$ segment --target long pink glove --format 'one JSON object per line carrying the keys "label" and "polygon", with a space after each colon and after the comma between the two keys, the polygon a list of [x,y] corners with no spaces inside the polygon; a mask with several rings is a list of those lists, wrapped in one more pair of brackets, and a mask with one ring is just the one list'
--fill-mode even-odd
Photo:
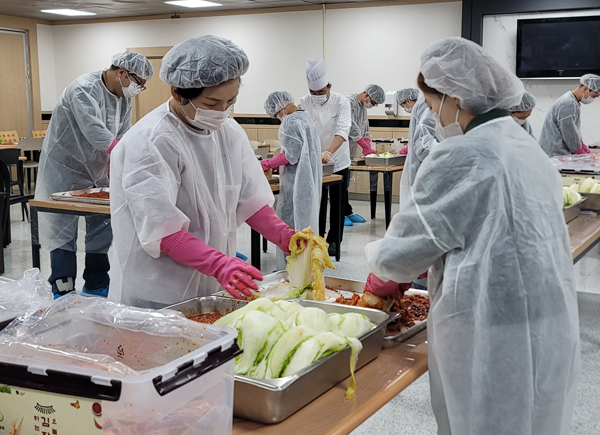
{"label": "long pink glove", "polygon": [[279,155],[270,159],[261,160],[261,164],[263,171],[264,171],[281,166],[287,164],[289,164],[289,162],[285,156],[285,152],[281,152]]}
{"label": "long pink glove", "polygon": [[357,141],[357,143],[363,150],[363,155],[366,156],[372,154],[376,154],[376,151],[371,148],[371,142],[369,138],[365,137],[364,137]]}
{"label": "long pink glove", "polygon": [[119,142],[115,139],[114,139],[109,147],[107,151],[108,154],[111,154],[112,151],[117,144]]}
{"label": "long pink glove", "polygon": [[247,224],[253,229],[265,237],[271,242],[278,246],[285,253],[290,254],[289,245],[292,237],[296,232],[280,219],[272,208],[268,206],[265,206],[246,221]]}
{"label": "long pink glove", "polygon": [[258,286],[253,280],[262,280],[262,273],[251,265],[238,258],[228,256],[209,246],[185,230],[180,231],[162,239],[161,246],[161,251],[180,263],[194,268],[205,275],[212,276],[234,297],[241,299],[240,291],[247,296],[253,295],[250,289],[258,290]]}
{"label": "long pink glove", "polygon": [[408,150],[408,146],[405,147],[399,151],[399,154],[402,155],[407,155]]}
{"label": "long pink glove", "polygon": [[590,149],[582,142],[582,144],[581,148],[580,148],[573,153],[575,154],[590,154],[592,153]]}
{"label": "long pink glove", "polygon": [[391,296],[395,298],[398,298],[403,296],[406,290],[410,289],[412,283],[407,283],[399,284],[390,280],[390,281],[385,282],[372,273],[370,273],[367,280],[364,290],[365,292],[369,292],[377,296],[382,297]]}

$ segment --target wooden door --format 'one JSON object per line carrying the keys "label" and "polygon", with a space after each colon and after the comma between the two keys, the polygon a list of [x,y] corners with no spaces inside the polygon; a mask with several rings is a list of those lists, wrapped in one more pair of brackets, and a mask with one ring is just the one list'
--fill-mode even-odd
{"label": "wooden door", "polygon": [[169,51],[171,47],[150,47],[146,48],[129,48],[128,50],[139,52],[148,58],[154,69],[154,75],[146,84],[146,89],[133,99],[133,106],[132,123],[138,122],[137,121],[160,105],[166,102],[171,97],[170,87],[160,80],[159,73],[164,55]]}
{"label": "wooden door", "polygon": [[28,70],[26,58],[26,33],[0,30],[0,131],[17,130],[19,137],[29,137],[31,131],[30,124]]}

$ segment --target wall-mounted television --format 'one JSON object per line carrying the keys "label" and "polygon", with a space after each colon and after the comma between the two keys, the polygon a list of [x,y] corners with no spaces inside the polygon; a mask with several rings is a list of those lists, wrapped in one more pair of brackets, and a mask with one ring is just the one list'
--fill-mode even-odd
{"label": "wall-mounted television", "polygon": [[517,48],[516,75],[521,78],[562,78],[579,77],[588,73],[600,74],[600,16],[587,16],[583,17],[553,18],[517,20]]}

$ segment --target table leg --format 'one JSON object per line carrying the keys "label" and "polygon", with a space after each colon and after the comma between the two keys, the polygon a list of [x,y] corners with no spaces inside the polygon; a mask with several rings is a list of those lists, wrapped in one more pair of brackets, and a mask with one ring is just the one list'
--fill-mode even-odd
{"label": "table leg", "polygon": [[336,253],[335,255],[336,261],[340,261],[341,251],[341,246],[342,234],[344,227],[344,222],[345,216],[342,212],[342,193],[343,183],[339,182],[331,186],[332,188],[337,190],[338,192],[336,204],[331,204],[339,209],[339,222],[338,226],[339,230],[336,236]]}
{"label": "table leg", "polygon": [[263,252],[266,253],[267,253],[268,247],[268,241],[264,236],[262,239],[263,244],[262,248],[263,246]]}
{"label": "table leg", "polygon": [[376,172],[369,172],[370,194],[371,217],[371,219],[375,219],[376,217],[377,194],[377,182],[375,182],[375,186],[371,185],[371,179],[374,173],[377,177],[378,179],[378,173]]}
{"label": "table leg", "polygon": [[391,220],[391,215],[392,193],[392,178],[393,172],[383,172],[384,182],[384,191],[385,213],[386,229],[388,228]]}
{"label": "table leg", "polygon": [[251,230],[251,263],[256,269],[260,270],[261,266],[261,235],[257,232],[255,230]]}
{"label": "table leg", "polygon": [[38,217],[38,212],[37,207],[30,206],[30,211],[31,236],[32,244],[32,255],[33,267],[36,268],[41,269],[40,252],[41,246],[39,240]]}

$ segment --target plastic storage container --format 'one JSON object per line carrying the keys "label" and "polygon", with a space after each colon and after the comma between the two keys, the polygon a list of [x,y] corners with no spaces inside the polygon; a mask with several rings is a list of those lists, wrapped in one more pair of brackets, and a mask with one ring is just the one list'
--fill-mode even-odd
{"label": "plastic storage container", "polygon": [[0,336],[0,408],[4,416],[3,426],[23,435],[36,433],[161,435],[174,434],[230,434],[232,429],[234,374],[234,357],[241,352],[235,343],[238,334],[235,330],[191,322],[178,313],[136,309],[96,298],[65,296],[46,309],[17,318]]}

